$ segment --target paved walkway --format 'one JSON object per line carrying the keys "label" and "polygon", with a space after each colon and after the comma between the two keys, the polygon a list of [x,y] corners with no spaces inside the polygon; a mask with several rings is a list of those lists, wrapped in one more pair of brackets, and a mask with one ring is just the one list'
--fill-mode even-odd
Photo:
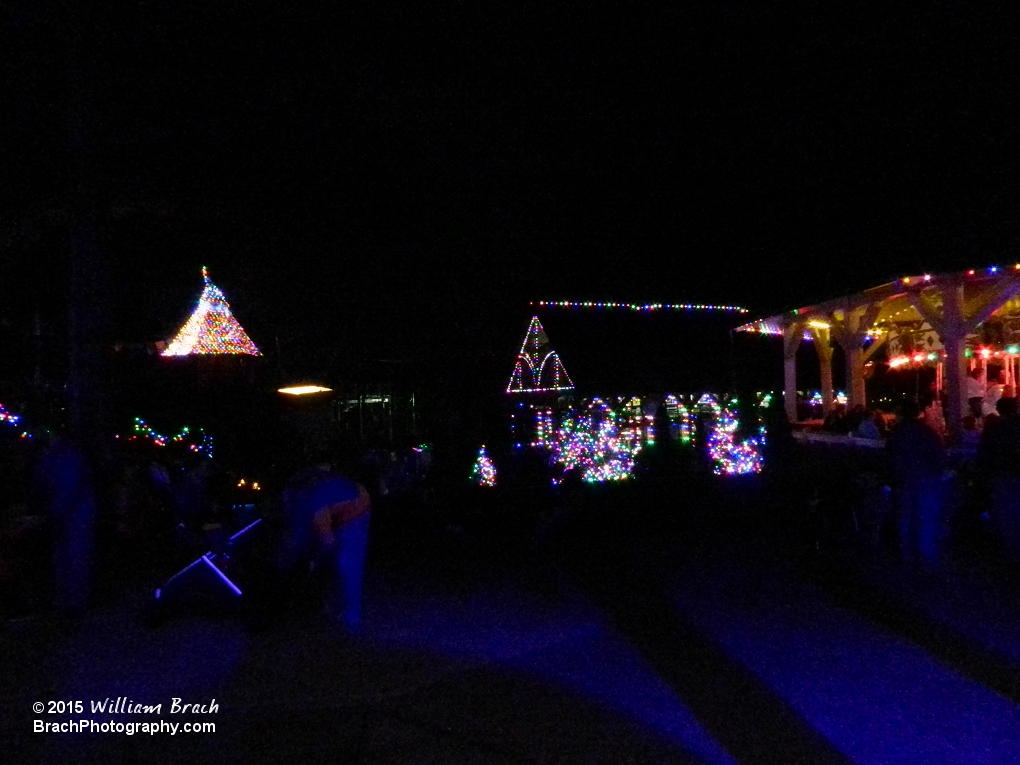
{"label": "paved walkway", "polygon": [[[582,525],[545,563],[509,566],[451,547],[429,559],[376,558],[366,585],[366,634],[351,641],[315,619],[297,620],[265,634],[250,633],[234,618],[181,617],[156,630],[144,630],[138,617],[144,590],[128,589],[108,607],[76,623],[41,617],[5,623],[0,630],[0,721],[7,762],[109,762],[115,755],[154,761],[411,763],[578,763],[885,762],[1007,763],[1020,751],[1020,710],[1015,696],[993,678],[1018,674],[1017,628],[1001,615],[1016,612],[1016,603],[984,577],[905,580],[875,561],[791,562],[767,546],[652,533],[642,539]],[[145,735],[32,733],[33,719],[55,722],[83,717],[124,722],[216,722],[216,733]],[[161,715],[33,714],[34,701],[117,699],[163,706]],[[215,698],[219,711],[204,717],[168,714],[173,697],[202,704]],[[983,651],[994,651],[1001,673],[988,672]]]}

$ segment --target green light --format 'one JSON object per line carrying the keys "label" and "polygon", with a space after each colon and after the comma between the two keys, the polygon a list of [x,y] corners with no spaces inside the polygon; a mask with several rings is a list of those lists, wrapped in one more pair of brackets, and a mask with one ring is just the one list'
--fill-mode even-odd
{"label": "green light", "polygon": [[1006,353],[1013,355],[1020,353],[1020,346],[1016,345],[1011,345],[1006,348]]}

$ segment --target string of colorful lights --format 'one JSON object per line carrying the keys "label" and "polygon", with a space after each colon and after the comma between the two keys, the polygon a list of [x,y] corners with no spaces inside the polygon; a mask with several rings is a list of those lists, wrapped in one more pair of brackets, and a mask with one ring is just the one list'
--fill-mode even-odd
{"label": "string of colorful lights", "polygon": [[634,457],[642,446],[631,434],[620,431],[617,414],[600,400],[596,399],[590,404],[588,413],[577,417],[569,416],[564,418],[559,427],[552,451],[552,461],[562,467],[563,475],[572,470],[578,470],[582,480],[589,483],[624,480],[632,474],[634,467]]}
{"label": "string of colorful lights", "polygon": [[162,355],[167,356],[206,355],[210,354],[225,355],[262,355],[234,317],[222,291],[211,282],[207,269],[202,267],[204,287],[196,308]]}
{"label": "string of colorful lights", "polygon": [[200,428],[195,432],[190,427],[184,426],[176,435],[168,436],[160,434],[140,418],[135,417],[133,427],[133,433],[125,439],[129,441],[135,441],[147,439],[156,445],[162,447],[172,444],[180,444],[184,446],[190,451],[206,455],[211,458],[213,454],[213,438]]}
{"label": "string of colorful lights", "polygon": [[674,304],[662,303],[640,304],[620,302],[580,301],[533,301],[529,304],[533,307],[554,308],[570,308],[621,309],[639,312],[674,311],[719,311],[724,312],[747,313],[748,309],[738,306],[707,304],[694,304],[684,303]]}
{"label": "string of colorful lights", "polygon": [[757,436],[735,443],[735,435],[739,423],[733,412],[728,408],[721,408],[713,419],[708,430],[708,450],[713,462],[713,469],[716,475],[742,475],[761,472],[764,462],[762,451],[765,441],[766,432],[764,426],[760,427]]}
{"label": "string of colorful lights", "polygon": [[[13,413],[6,409],[2,403],[0,403],[0,423],[3,423],[11,427],[20,428],[21,416]],[[27,431],[22,429],[18,437],[26,439],[32,438],[32,434]]]}

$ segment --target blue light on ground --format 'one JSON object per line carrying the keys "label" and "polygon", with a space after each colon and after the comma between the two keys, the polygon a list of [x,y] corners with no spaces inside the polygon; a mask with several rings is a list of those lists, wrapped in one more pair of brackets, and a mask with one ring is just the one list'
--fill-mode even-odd
{"label": "blue light on ground", "polygon": [[478,586],[467,600],[438,591],[412,593],[392,591],[382,582],[379,591],[375,592],[369,622],[375,625],[367,637],[380,645],[420,650],[460,660],[491,662],[583,696],[636,721],[649,730],[713,763],[734,762],[701,727],[695,717],[631,646],[613,634],[592,605],[578,601],[569,609],[551,608],[504,584],[498,588]]}
{"label": "blue light on ground", "polygon": [[892,636],[854,614],[828,603],[815,588],[780,577],[756,575],[745,567],[717,565],[705,570],[688,570],[674,577],[673,600],[682,612],[767,684],[838,748],[856,762],[922,762],[997,763],[1013,761],[1020,748],[1020,710],[991,691],[960,676],[911,643]]}

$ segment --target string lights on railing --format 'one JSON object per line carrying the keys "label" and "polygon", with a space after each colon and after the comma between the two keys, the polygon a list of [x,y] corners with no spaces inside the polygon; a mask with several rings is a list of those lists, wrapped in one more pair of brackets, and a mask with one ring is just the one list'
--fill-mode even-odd
{"label": "string lights on railing", "polygon": [[160,434],[140,418],[136,417],[134,421],[132,434],[125,439],[129,441],[135,441],[147,439],[156,445],[162,447],[172,444],[179,444],[184,446],[190,451],[212,457],[213,445],[213,439],[202,428],[195,431],[185,425],[176,435],[170,436]]}

